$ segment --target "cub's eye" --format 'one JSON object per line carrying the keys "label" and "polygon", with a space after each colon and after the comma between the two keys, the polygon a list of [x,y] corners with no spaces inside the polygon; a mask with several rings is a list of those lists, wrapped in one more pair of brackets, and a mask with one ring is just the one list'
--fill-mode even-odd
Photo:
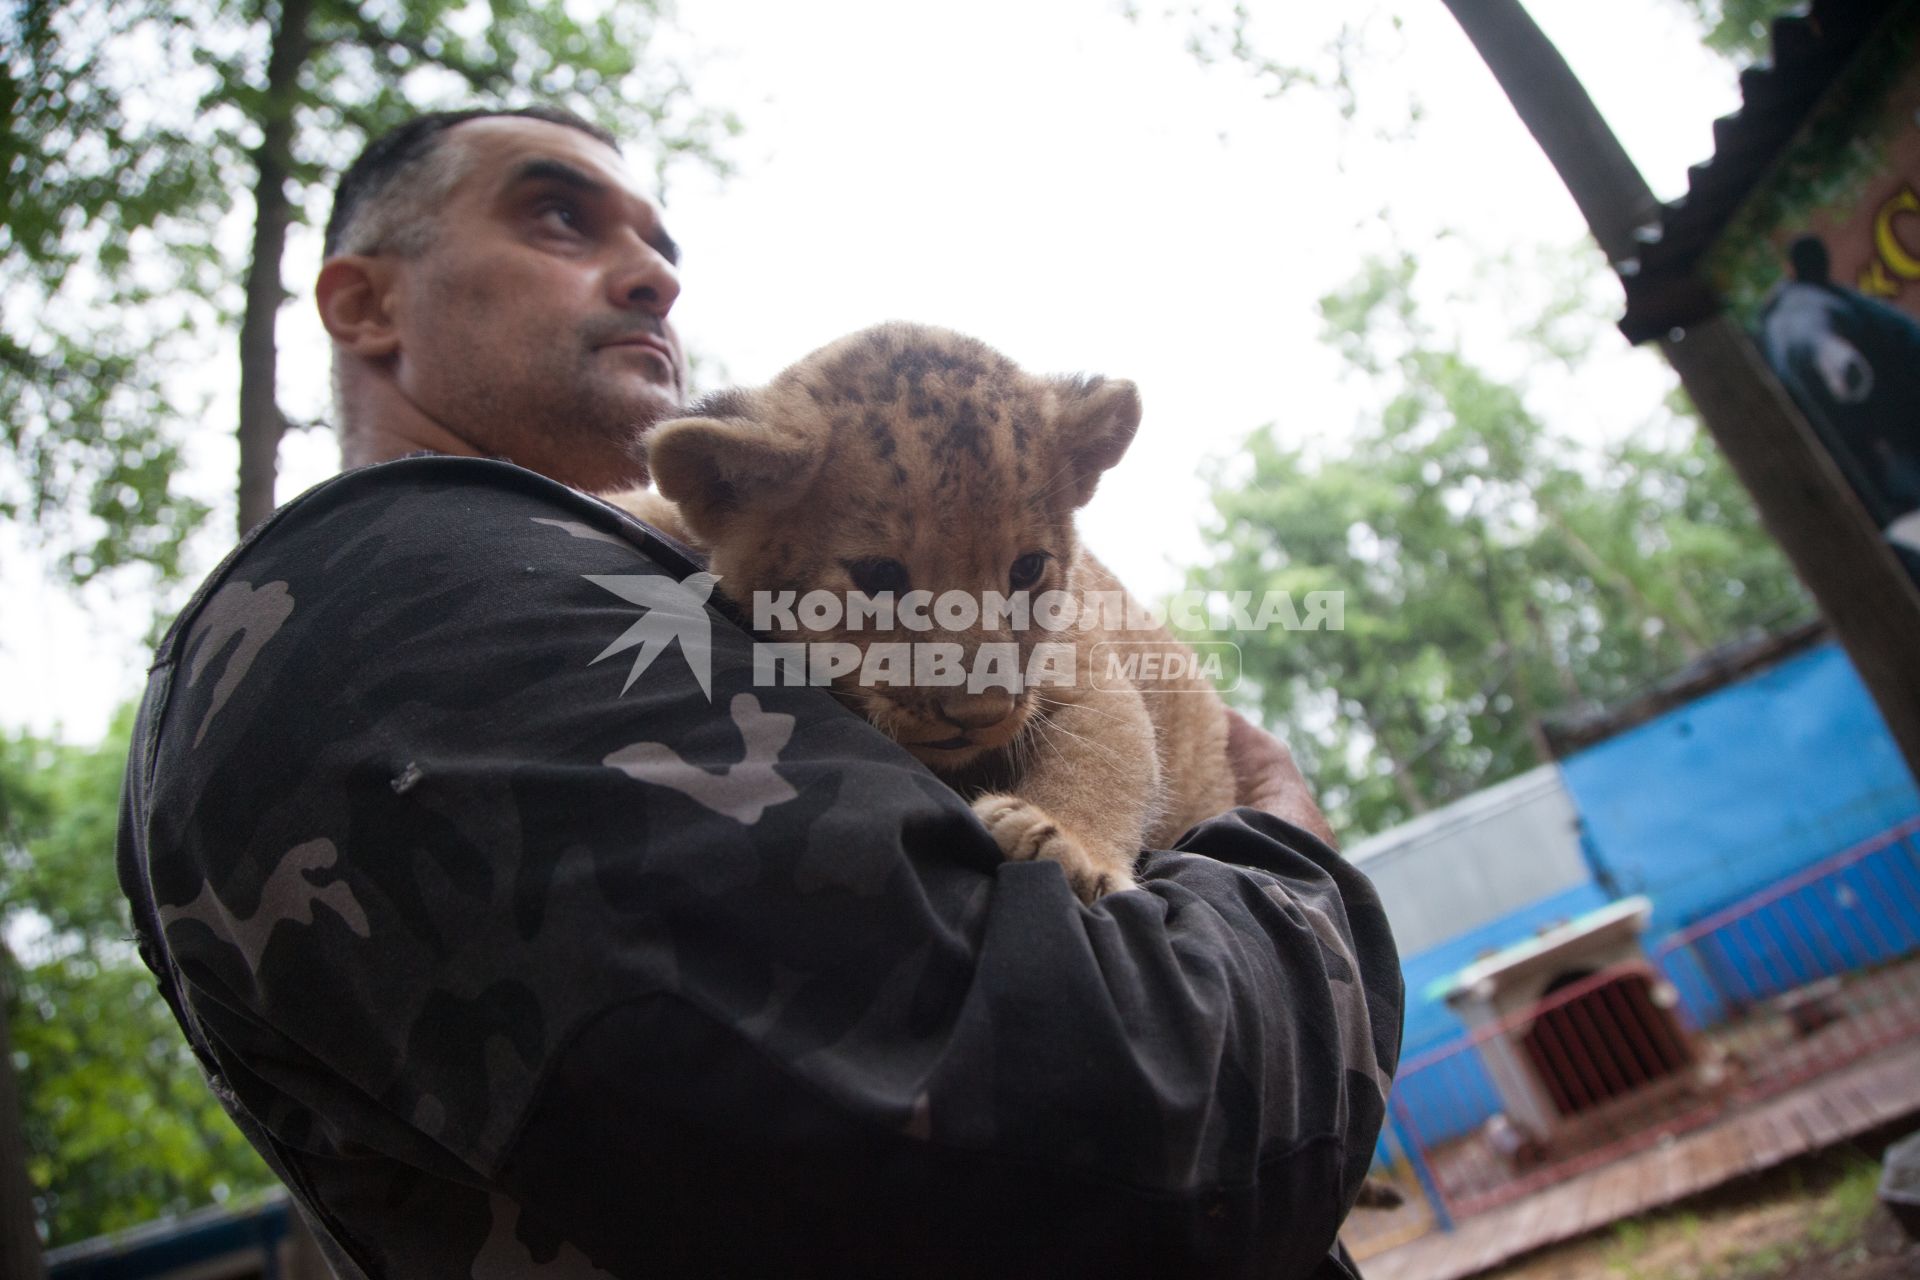
{"label": "cub's eye", "polygon": [[874,558],[845,563],[845,568],[859,590],[869,595],[891,592],[897,595],[905,593],[910,585],[907,568],[896,559]]}
{"label": "cub's eye", "polygon": [[1009,581],[1012,589],[1018,590],[1030,587],[1038,581],[1044,571],[1048,558],[1047,552],[1030,552],[1016,559],[1009,568]]}

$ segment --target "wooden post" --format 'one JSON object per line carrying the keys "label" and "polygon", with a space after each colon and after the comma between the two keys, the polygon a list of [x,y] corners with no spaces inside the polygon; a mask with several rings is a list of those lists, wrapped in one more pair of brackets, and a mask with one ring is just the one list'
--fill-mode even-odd
{"label": "wooden post", "polygon": [[288,1234],[282,1244],[282,1280],[333,1280],[333,1273],[307,1225],[301,1212],[290,1197],[288,1203]]}
{"label": "wooden post", "polygon": [[1738,324],[1722,314],[1662,340],[1660,345],[1735,473],[1753,497],[1763,521],[1819,605],[1879,707],[1912,772],[1920,778],[1920,593],[1812,428]]}

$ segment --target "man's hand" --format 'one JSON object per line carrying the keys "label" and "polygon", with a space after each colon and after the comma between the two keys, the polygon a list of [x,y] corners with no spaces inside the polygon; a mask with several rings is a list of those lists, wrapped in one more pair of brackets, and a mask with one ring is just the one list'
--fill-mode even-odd
{"label": "man's hand", "polygon": [[1338,848],[1330,827],[1314,799],[1287,746],[1230,708],[1228,752],[1234,775],[1236,803],[1270,812],[1321,838],[1329,847]]}

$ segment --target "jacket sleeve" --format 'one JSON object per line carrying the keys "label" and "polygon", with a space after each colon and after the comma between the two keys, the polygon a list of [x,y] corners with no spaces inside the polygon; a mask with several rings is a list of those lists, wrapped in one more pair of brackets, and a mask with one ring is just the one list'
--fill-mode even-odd
{"label": "jacket sleeve", "polygon": [[1366,880],[1310,835],[1247,809],[1212,821],[1148,863],[1144,890],[1080,905],[1052,864],[1005,864],[962,800],[821,689],[774,684],[744,631],[705,598],[711,583],[614,512],[506,465],[437,459],[361,471],[304,500],[219,572],[161,650],[146,710],[155,732],[121,860],[150,951],[225,1092],[325,1231],[367,1275],[564,1274],[1334,1275],[1333,1236],[1371,1156],[1398,1047],[1401,979],[1384,918]]}

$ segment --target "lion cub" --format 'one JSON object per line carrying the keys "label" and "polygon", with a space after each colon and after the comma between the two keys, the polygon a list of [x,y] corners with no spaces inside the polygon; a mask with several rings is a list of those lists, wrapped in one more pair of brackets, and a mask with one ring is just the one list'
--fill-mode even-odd
{"label": "lion cub", "polygon": [[[1190,670],[1165,679],[1128,681],[1110,654],[1189,653],[1163,628],[1125,630],[1120,584],[1077,543],[1073,517],[1134,437],[1142,409],[1128,381],[1034,377],[977,340],[935,328],[891,323],[846,337],[803,359],[762,388],[718,393],[693,406],[698,415],[658,424],[647,438],[654,489],[612,496],[616,503],[709,554],[720,592],[753,616],[756,601],[786,601],[754,621],[763,640],[806,643],[809,655],[833,653],[832,692],[965,794],[1008,858],[1058,861],[1082,900],[1134,886],[1132,867],[1142,847],[1166,847],[1188,826],[1234,804],[1224,703]],[[835,608],[796,612],[791,604],[811,592],[830,593]]]}

